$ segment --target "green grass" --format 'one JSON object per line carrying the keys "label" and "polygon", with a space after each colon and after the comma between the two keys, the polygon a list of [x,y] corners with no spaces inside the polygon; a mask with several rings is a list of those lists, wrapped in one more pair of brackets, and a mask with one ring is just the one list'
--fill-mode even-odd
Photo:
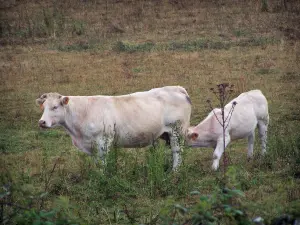
{"label": "green grass", "polygon": [[85,51],[97,49],[102,48],[98,46],[100,45],[99,44],[84,42],[86,41],[81,41],[76,43],[70,44],[59,44],[56,48],[60,51],[69,52],[74,51],[76,52],[81,51]]}
{"label": "green grass", "polygon": [[148,52],[152,50],[155,46],[155,44],[153,43],[148,42],[144,43],[138,44],[125,43],[121,41],[119,41],[111,48],[114,50],[118,52],[127,52],[131,53],[136,52]]}
{"label": "green grass", "polygon": [[280,42],[274,38],[260,37],[254,37],[252,38],[247,38],[242,40],[232,41],[226,41],[222,40],[218,41],[216,40],[202,39],[183,41],[177,42],[179,41],[174,41],[167,43],[158,43],[156,44],[152,42],[138,43],[138,44],[121,41],[118,41],[111,49],[117,52],[126,52],[130,53],[139,52],[162,51],[184,51],[191,52],[208,49],[211,50],[227,50],[233,47],[245,47],[260,46],[264,46],[267,44],[275,44]]}
{"label": "green grass", "polygon": [[[44,198],[43,208],[50,209],[55,207],[58,196],[64,196],[69,206],[63,209],[74,215],[64,215],[70,218],[75,218],[83,223],[118,223],[125,224],[138,223],[146,223],[154,219],[160,224],[164,223],[160,218],[161,213],[169,208],[170,202],[192,206],[195,199],[190,197],[189,192],[198,191],[202,195],[210,194],[217,186],[224,182],[222,172],[210,172],[211,159],[202,165],[197,163],[193,152],[198,151],[200,155],[206,153],[193,149],[185,149],[183,156],[183,163],[177,173],[171,173],[171,154],[170,149],[165,149],[163,142],[156,148],[128,150],[116,148],[109,153],[106,167],[91,157],[72,149],[68,150],[65,141],[71,141],[60,137],[62,133],[51,130],[34,135],[36,139],[43,140],[44,146],[40,152],[32,152],[20,164],[10,164],[10,160],[3,161],[4,169],[1,182],[9,186],[11,197],[20,204],[26,205],[29,200],[34,203],[30,207],[39,208],[42,203],[39,196],[43,193],[47,193]],[[299,183],[295,178],[300,168],[300,139],[299,135],[285,137],[276,132],[272,131],[269,136],[268,153],[264,158],[259,157],[245,164],[237,161],[246,161],[245,153],[228,151],[231,158],[231,164],[234,165],[230,171],[228,185],[238,189],[245,193],[247,212],[250,217],[261,216],[266,220],[270,220],[275,216],[293,209],[292,204],[296,204],[300,193],[296,191]],[[9,215],[9,207],[5,207],[5,212]],[[14,153],[8,155],[15,158]],[[13,136],[7,139],[13,140]],[[30,166],[25,162],[30,162]],[[35,196],[32,200],[30,196]],[[275,206],[274,201],[278,202]]]}

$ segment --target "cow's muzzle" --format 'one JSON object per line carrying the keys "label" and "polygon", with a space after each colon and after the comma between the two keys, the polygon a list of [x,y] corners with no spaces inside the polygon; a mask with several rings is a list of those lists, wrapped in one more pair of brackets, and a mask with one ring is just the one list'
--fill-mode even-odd
{"label": "cow's muzzle", "polygon": [[43,128],[47,128],[46,123],[47,122],[43,120],[39,120],[38,125],[39,123],[39,127]]}

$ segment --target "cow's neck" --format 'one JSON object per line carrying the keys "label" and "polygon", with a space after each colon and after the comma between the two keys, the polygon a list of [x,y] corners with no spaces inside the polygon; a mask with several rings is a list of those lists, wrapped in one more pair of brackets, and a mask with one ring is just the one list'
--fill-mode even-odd
{"label": "cow's neck", "polygon": [[[61,125],[65,128],[70,135],[71,135],[72,139],[81,139],[83,136],[81,129],[81,128],[83,124],[78,124],[78,122],[76,118],[72,109],[67,109],[69,110],[65,110],[65,117],[64,121]],[[84,123],[84,121],[80,121],[83,123]]]}
{"label": "cow's neck", "polygon": [[78,132],[75,131],[78,130],[73,128],[75,127],[71,126],[73,125],[66,122],[63,122],[61,125],[64,127],[69,134],[70,135],[73,137],[74,137],[78,136]]}
{"label": "cow's neck", "polygon": [[84,144],[84,141],[85,139],[82,132],[81,132],[80,128],[73,124],[66,121],[66,122],[61,125],[66,129],[66,130],[70,136],[71,136],[73,145],[85,152],[89,154],[92,153],[89,150],[88,148],[87,150]]}

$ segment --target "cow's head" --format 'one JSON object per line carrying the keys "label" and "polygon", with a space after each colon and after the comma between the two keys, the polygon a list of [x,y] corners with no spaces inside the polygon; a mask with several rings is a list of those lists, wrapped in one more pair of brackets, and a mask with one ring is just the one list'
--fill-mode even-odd
{"label": "cow's head", "polygon": [[69,97],[63,96],[57,93],[48,93],[41,95],[37,100],[36,98],[36,103],[40,106],[43,111],[43,115],[39,121],[39,126],[42,128],[50,128],[59,125],[63,123],[65,118],[65,107],[68,103],[69,101]]}

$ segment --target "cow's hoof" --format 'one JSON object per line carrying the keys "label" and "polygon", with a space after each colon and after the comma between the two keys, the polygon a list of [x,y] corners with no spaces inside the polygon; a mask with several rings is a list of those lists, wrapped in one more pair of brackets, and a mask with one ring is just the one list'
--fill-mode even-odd
{"label": "cow's hoof", "polygon": [[212,166],[212,170],[215,171],[217,171],[219,166],[217,162],[216,164],[215,161]]}

